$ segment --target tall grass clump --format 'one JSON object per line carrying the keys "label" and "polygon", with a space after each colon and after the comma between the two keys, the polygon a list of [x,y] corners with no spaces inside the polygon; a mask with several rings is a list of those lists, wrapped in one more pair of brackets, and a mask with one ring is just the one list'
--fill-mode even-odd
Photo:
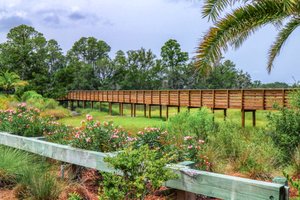
{"label": "tall grass clump", "polygon": [[[206,148],[211,151],[215,151],[213,155],[217,155],[216,157],[211,159],[216,171],[226,172],[227,169],[230,172],[241,172],[252,178],[256,178],[267,179],[271,177],[271,174],[274,169],[279,166],[282,156],[280,151],[274,144],[271,138],[265,134],[264,129],[244,129],[232,122],[225,122],[220,124],[217,130],[208,136]],[[210,155],[210,153],[206,151],[205,155]]]}
{"label": "tall grass clump", "polygon": [[56,179],[48,172],[49,166],[42,160],[38,157],[34,156],[31,154],[18,150],[1,146],[0,147],[0,183],[4,184],[9,180],[11,186],[16,186],[17,196],[24,198],[29,198],[36,200],[52,200],[57,199],[60,191]]}

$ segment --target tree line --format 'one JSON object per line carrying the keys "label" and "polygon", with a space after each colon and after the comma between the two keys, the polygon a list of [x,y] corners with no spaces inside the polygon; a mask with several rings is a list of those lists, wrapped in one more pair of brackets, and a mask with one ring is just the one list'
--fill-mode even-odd
{"label": "tree line", "polygon": [[[209,74],[201,73],[195,66],[195,60],[190,58],[187,52],[182,51],[179,43],[173,39],[168,40],[161,48],[160,57],[158,57],[151,51],[143,48],[136,50],[130,50],[126,52],[119,50],[112,59],[109,55],[111,48],[105,41],[99,40],[93,37],[83,37],[74,43],[71,49],[64,54],[58,42],[53,39],[47,40],[42,33],[36,31],[33,27],[25,25],[20,25],[10,30],[7,35],[7,41],[0,45],[0,74],[6,74],[13,73],[19,76],[21,80],[29,82],[23,88],[21,92],[29,90],[34,90],[43,95],[49,97],[57,97],[63,95],[69,90],[85,89],[90,90],[107,90],[172,89],[199,89],[240,88],[263,87],[265,85],[258,81],[252,82],[249,74],[241,70],[238,70],[233,62],[229,60],[221,60],[216,64]],[[278,83],[270,86],[290,87],[284,83]]]}

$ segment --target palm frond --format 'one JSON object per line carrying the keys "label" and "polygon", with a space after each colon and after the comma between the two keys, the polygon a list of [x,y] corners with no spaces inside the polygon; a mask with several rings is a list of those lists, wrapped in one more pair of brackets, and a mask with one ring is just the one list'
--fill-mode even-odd
{"label": "palm frond", "polygon": [[276,57],[279,55],[282,48],[284,44],[295,29],[300,26],[300,18],[293,18],[284,26],[278,34],[275,41],[272,45],[269,51],[268,60],[268,64],[267,69],[270,74],[272,67],[273,69],[273,63]]}
{"label": "palm frond", "polygon": [[226,8],[229,6],[235,4],[233,3],[244,2],[244,3],[250,0],[205,0],[204,5],[202,11],[202,16],[204,17],[208,17],[209,19],[210,20],[215,21],[220,17],[220,13]]}
{"label": "palm frond", "polygon": [[217,22],[214,27],[210,28],[208,32],[203,38],[197,50],[196,60],[197,58],[196,67],[209,67],[214,62],[220,58],[222,54],[222,51],[227,51],[228,43],[232,42],[239,46],[249,35],[262,26],[271,23],[282,20],[287,17],[291,14],[287,12],[283,9],[283,5],[281,1],[267,0],[262,0],[260,1],[255,1],[254,3],[245,5],[244,7],[240,7],[236,9],[230,14],[226,15],[224,18]]}

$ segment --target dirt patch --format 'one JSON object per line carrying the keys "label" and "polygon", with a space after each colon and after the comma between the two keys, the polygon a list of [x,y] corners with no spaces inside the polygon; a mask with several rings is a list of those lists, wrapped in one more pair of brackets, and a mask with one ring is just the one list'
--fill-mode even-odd
{"label": "dirt patch", "polygon": [[0,189],[0,199],[3,200],[17,200],[17,199],[14,194],[13,190],[5,189]]}

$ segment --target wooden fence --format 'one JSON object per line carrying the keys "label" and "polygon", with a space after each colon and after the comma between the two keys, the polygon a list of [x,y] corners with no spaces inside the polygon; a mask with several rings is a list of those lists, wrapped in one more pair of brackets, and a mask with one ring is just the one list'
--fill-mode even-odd
{"label": "wooden fence", "polygon": [[[183,163],[168,165],[167,167],[173,170],[179,177],[175,180],[170,180],[165,183],[165,186],[179,190],[178,194],[183,194],[177,199],[184,200],[196,200],[196,194],[201,194],[212,197],[224,199],[237,200],[288,200],[289,197],[288,188],[284,183],[273,183],[254,180],[219,174],[192,169]],[[108,164],[104,162],[104,158],[108,156],[113,156],[117,153],[104,153],[84,150],[71,147],[70,146],[57,144],[39,140],[35,138],[28,138],[21,136],[14,135],[4,132],[0,132],[0,145],[3,145],[19,149],[57,160],[74,164],[107,172],[115,172],[115,169],[111,168]]]}
{"label": "wooden fence", "polygon": [[215,110],[224,110],[224,117],[226,117],[227,109],[240,109],[242,113],[242,125],[245,126],[245,112],[252,112],[253,120],[253,124],[255,127],[255,114],[256,110],[274,110],[274,104],[285,107],[290,106],[289,98],[289,94],[294,90],[290,89],[254,89],[232,90],[225,90],[219,89],[221,90],[124,90],[116,91],[112,90],[108,91],[92,90],[81,90],[69,91],[66,97],[57,100],[72,102],[71,103],[73,107],[73,101],[82,102],[85,108],[86,102],[91,102],[92,108],[94,102],[109,102],[109,113],[111,113],[112,108],[112,104],[117,103],[120,105],[120,114],[123,115],[123,104],[131,104],[131,115],[135,116],[136,105],[144,105],[145,107],[144,111],[146,116],[146,104],[149,108],[149,117],[151,117],[151,106],[160,106],[160,116],[162,116],[162,106],[166,106],[166,116],[168,119],[168,107],[178,107],[179,112],[180,107],[195,108],[206,107]]}

